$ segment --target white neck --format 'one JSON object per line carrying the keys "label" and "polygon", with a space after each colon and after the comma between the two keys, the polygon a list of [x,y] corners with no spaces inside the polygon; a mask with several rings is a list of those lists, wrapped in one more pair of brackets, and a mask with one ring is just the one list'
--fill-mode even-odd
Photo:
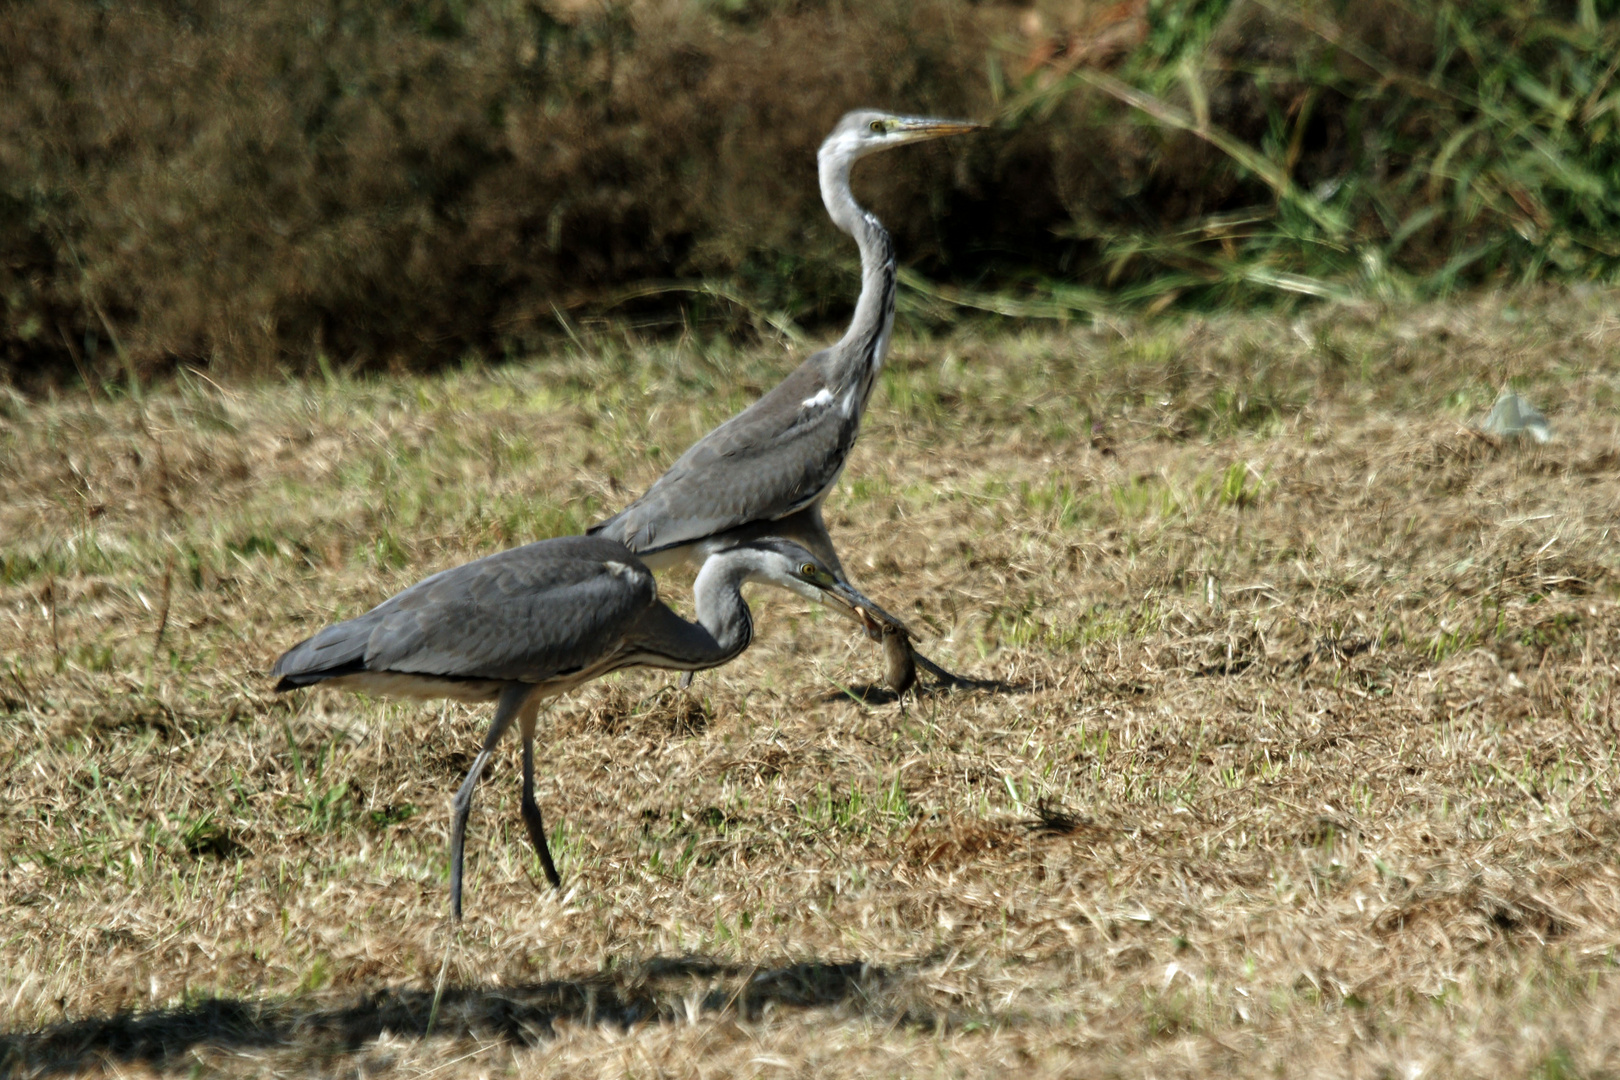
{"label": "white neck", "polygon": [[854,238],[860,250],[862,269],[861,289],[848,331],[830,352],[839,359],[844,370],[834,372],[838,379],[856,387],[859,407],[863,409],[876,375],[880,371],[891,339],[894,310],[896,263],[892,240],[877,218],[856,203],[850,185],[850,170],[856,158],[854,147],[835,134],[823,144],[818,154],[818,171],[823,201],[834,224]]}
{"label": "white neck", "polygon": [[750,644],[753,631],[751,613],[739,590],[756,570],[760,554],[748,548],[735,548],[710,557],[704,563],[694,583],[694,592],[697,620],[723,649],[739,653]]}

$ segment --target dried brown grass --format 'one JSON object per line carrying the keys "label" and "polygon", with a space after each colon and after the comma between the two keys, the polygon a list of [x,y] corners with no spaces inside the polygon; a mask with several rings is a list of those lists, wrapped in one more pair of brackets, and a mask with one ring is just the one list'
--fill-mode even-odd
{"label": "dried brown grass", "polygon": [[[843,1075],[1609,1075],[1620,1063],[1614,743],[1620,587],[1614,292],[1536,291],[1441,305],[1077,329],[1012,338],[902,339],[832,514],[845,558],[862,585],[937,635],[922,646],[945,665],[1009,685],[869,707],[843,692],[877,677],[877,651],[793,601],[761,595],[759,644],[681,699],[655,674],[614,679],[560,703],[548,718],[541,789],[569,893],[546,891],[516,815],[515,751],[503,756],[476,804],[467,926],[450,951],[450,987],[434,1032],[426,1034],[432,983],[444,951],[446,804],[486,719],[480,711],[268,692],[265,668],[286,644],[440,566],[583,523],[648,481],[689,439],[785,369],[780,355],[594,338],[588,356],[441,377],[279,385],[182,381],[133,402],[5,399],[0,421],[0,657],[0,912],[0,1071],[29,1076],[101,1068],[266,1074]],[[1547,410],[1558,438],[1546,447],[1503,446],[1468,429],[1508,377]]]}

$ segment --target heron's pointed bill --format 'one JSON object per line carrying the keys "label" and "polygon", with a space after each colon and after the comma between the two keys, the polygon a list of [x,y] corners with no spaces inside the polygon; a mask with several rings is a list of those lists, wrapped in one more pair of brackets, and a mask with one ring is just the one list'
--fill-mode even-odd
{"label": "heron's pointed bill", "polygon": [[861,625],[868,635],[876,639],[881,638],[884,626],[902,632],[909,638],[914,639],[918,636],[902,621],[874,603],[846,582],[836,580],[821,588],[821,597],[824,603],[828,603],[842,614]]}
{"label": "heron's pointed bill", "polygon": [[967,133],[984,128],[988,125],[970,121],[916,117],[902,117],[896,119],[892,135],[898,136],[905,142],[921,141],[940,137]]}

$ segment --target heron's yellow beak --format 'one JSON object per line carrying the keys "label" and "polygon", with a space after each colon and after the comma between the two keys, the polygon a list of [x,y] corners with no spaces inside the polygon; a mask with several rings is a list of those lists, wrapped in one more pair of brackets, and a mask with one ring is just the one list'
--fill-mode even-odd
{"label": "heron's yellow beak", "polygon": [[844,616],[859,624],[869,637],[876,641],[882,638],[884,628],[901,631],[913,640],[917,637],[903,621],[887,612],[844,581],[833,580],[821,586],[823,600]]}
{"label": "heron's yellow beak", "polygon": [[984,128],[988,125],[970,121],[912,117],[900,118],[895,134],[901,136],[908,142],[967,133]]}

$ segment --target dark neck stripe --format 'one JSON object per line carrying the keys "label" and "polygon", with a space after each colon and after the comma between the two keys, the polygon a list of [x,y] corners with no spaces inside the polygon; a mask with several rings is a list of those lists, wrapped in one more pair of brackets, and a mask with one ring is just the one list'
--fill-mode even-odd
{"label": "dark neck stripe", "polygon": [[861,219],[867,228],[857,240],[865,262],[869,248],[875,253],[879,276],[879,301],[876,320],[867,335],[859,342],[856,354],[859,358],[857,412],[862,414],[874,384],[878,359],[877,349],[892,319],[895,303],[897,279],[897,262],[895,248],[889,233],[870,212],[863,212]]}
{"label": "dark neck stripe", "polygon": [[750,647],[754,633],[754,627],[749,606],[741,597],[739,592],[737,601],[742,623],[742,630],[739,643],[736,648],[722,663],[728,662],[740,655]]}

